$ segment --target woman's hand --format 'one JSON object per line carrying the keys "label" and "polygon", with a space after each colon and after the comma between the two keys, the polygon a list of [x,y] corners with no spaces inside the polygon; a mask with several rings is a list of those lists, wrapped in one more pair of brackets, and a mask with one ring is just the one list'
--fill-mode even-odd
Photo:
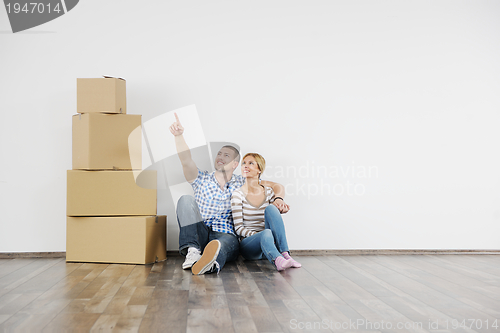
{"label": "woman's hand", "polygon": [[183,134],[184,130],[183,126],[182,126],[176,113],[174,113],[176,120],[170,127],[170,131],[174,136],[178,136]]}
{"label": "woman's hand", "polygon": [[279,198],[275,200],[274,200],[272,204],[276,206],[282,215],[286,213],[290,210],[290,206],[284,202],[284,200],[280,198]]}

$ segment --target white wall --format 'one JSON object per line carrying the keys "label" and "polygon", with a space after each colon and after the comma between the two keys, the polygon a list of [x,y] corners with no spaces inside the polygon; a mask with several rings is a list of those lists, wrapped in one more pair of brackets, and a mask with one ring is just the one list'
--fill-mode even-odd
{"label": "white wall", "polygon": [[[243,152],[256,151],[264,155],[270,167],[266,176],[287,186],[287,201],[293,208],[285,218],[291,249],[499,249],[500,217],[499,158],[500,125],[500,1],[246,1],[107,1],[85,0],[63,17],[27,31],[12,35],[5,10],[0,9],[0,220],[0,252],[65,251],[65,216],[66,170],[71,168],[71,115],[76,112],[76,78],[110,74],[127,78],[128,113],[142,114],[145,121],[180,107],[195,103],[207,141],[231,141],[241,145]],[[177,247],[176,223],[167,190],[159,193],[159,212],[169,214],[169,250]],[[312,175],[328,168],[328,175]],[[359,195],[349,195],[354,189],[354,183]]]}

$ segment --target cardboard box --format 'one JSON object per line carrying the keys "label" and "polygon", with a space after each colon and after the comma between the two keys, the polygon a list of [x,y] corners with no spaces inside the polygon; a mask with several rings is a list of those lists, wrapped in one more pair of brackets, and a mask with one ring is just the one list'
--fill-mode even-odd
{"label": "cardboard box", "polygon": [[126,114],[126,84],[125,80],[120,78],[105,77],[103,78],[77,78],[77,113],[84,113],[99,112],[106,113],[117,113]]}
{"label": "cardboard box", "polygon": [[135,169],[142,169],[141,115],[111,114],[90,113],[88,114],[78,114],[73,116],[72,121],[72,133],[73,169],[101,170],[106,169],[132,169],[132,165]]}
{"label": "cardboard box", "polygon": [[136,181],[142,186],[137,185],[134,176],[134,171],[97,171],[67,170],[67,216],[123,216],[146,215],[157,215],[157,193],[156,189],[157,175],[156,170],[148,170],[142,171]]}
{"label": "cardboard box", "polygon": [[81,262],[124,263],[135,264],[145,264],[166,260],[166,216],[142,216],[138,217],[67,217],[67,234],[66,261]]}

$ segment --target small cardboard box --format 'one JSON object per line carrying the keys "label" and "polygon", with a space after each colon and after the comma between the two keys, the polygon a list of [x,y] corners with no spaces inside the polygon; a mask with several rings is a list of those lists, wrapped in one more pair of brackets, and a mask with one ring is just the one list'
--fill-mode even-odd
{"label": "small cardboard box", "polygon": [[[72,164],[73,169],[99,170],[110,169],[142,169],[141,128],[141,115],[89,113],[91,114],[78,114],[73,116],[72,123],[72,147],[73,155]],[[139,130],[134,131],[137,127]]]}
{"label": "small cardboard box", "polygon": [[120,78],[105,77],[103,78],[77,78],[77,113],[84,113],[99,112],[104,113],[117,113],[126,114],[126,84],[125,80]]}
{"label": "small cardboard box", "polygon": [[157,215],[157,192],[156,188],[157,178],[157,174],[155,170],[146,170],[141,172],[137,178],[137,184],[134,175],[135,171],[99,171],[67,170],[67,216],[120,216],[153,215]]}
{"label": "small cardboard box", "polygon": [[137,217],[67,217],[67,234],[66,261],[73,262],[93,262],[139,264],[146,264],[166,260],[166,216],[139,216]]}

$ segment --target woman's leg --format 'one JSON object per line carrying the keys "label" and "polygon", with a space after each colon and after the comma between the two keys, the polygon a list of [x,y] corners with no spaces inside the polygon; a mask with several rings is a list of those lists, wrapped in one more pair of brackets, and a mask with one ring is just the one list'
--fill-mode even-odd
{"label": "woman's leg", "polygon": [[278,271],[281,271],[292,266],[292,261],[284,258],[278,251],[274,243],[274,238],[270,229],[266,229],[258,233],[244,239],[240,243],[240,252],[245,259],[252,260],[261,259],[263,254],[264,254],[269,261],[275,265]]}
{"label": "woman's leg", "polygon": [[302,265],[296,261],[290,256],[286,236],[284,224],[282,219],[281,214],[278,209],[273,204],[265,208],[265,228],[271,230],[277,247],[279,251],[286,260],[292,260],[292,267],[298,268]]}
{"label": "woman's leg", "polygon": [[273,235],[275,244],[279,251],[279,253],[288,252],[289,250],[287,242],[284,224],[280,213],[277,207],[273,205],[269,205],[265,210],[265,228],[271,230]]}
{"label": "woman's leg", "polygon": [[258,233],[251,236],[245,238],[241,240],[240,245],[240,253],[244,259],[249,260],[259,260],[263,258],[263,252],[260,245],[261,241],[261,233]]}

